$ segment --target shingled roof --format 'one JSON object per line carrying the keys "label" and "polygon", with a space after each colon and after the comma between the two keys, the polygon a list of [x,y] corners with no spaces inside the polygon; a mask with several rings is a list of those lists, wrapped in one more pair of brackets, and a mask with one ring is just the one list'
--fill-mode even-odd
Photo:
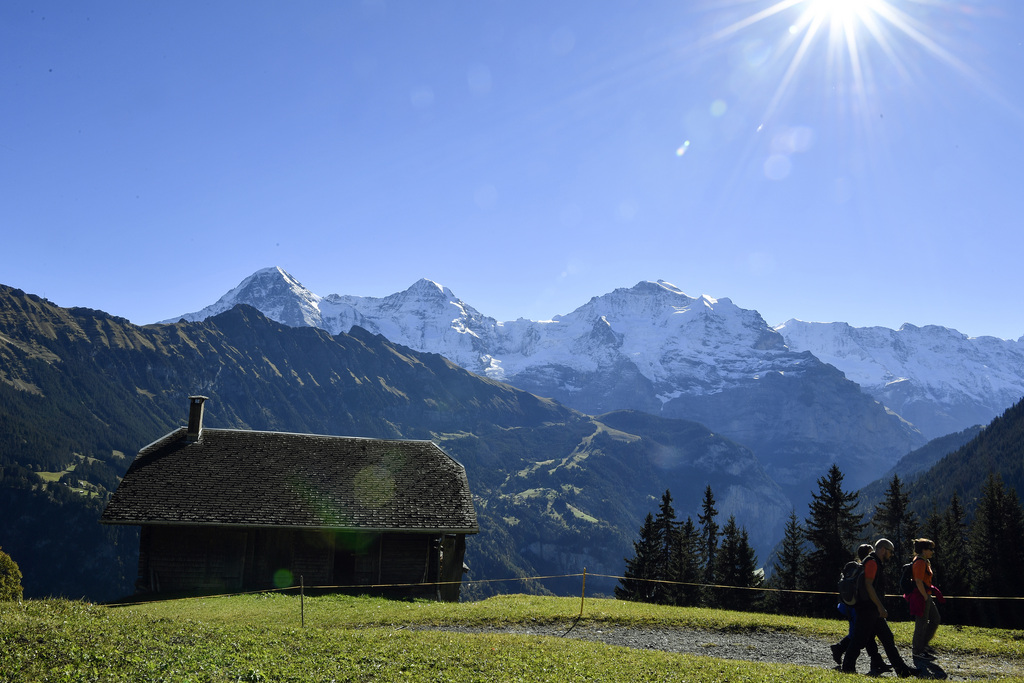
{"label": "shingled roof", "polygon": [[395,440],[204,428],[198,440],[189,439],[184,426],[141,450],[102,514],[101,521],[110,524],[146,525],[151,524],[246,526],[431,533],[477,533],[479,529],[464,467],[431,441]]}

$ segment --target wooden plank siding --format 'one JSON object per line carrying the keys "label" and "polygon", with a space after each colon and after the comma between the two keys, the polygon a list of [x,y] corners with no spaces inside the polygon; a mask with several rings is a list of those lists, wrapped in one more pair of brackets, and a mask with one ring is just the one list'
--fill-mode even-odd
{"label": "wooden plank siding", "polygon": [[143,587],[149,592],[170,592],[193,591],[210,592],[242,590],[247,536],[245,530],[218,528],[144,526],[141,532],[139,570],[137,587]]}
{"label": "wooden plank siding", "polygon": [[[137,590],[147,593],[197,592],[202,593],[236,592],[288,587],[303,581],[306,586],[377,587],[373,592],[393,595],[458,600],[458,590],[438,588],[437,581],[460,580],[465,545],[464,536],[441,536],[432,534],[347,532],[260,528],[142,525]],[[448,565],[442,580],[442,546]],[[345,592],[364,592],[357,588],[348,588]]]}

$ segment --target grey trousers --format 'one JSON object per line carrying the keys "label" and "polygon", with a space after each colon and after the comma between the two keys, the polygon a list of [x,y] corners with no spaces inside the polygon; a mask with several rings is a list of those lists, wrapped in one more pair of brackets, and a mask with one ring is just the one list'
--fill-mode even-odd
{"label": "grey trousers", "polygon": [[912,650],[915,655],[922,654],[934,636],[941,621],[939,612],[933,597],[929,596],[925,603],[924,612],[920,615],[915,617],[915,625],[912,643]]}

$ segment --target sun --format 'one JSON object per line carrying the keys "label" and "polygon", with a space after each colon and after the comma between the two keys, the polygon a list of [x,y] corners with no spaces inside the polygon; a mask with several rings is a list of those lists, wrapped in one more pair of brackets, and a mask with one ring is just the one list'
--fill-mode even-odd
{"label": "sun", "polygon": [[[774,51],[779,57],[778,81],[764,115],[765,120],[770,118],[792,90],[799,79],[818,69],[824,69],[824,76],[848,97],[853,109],[866,111],[875,88],[872,64],[891,66],[908,84],[913,81],[911,64],[923,52],[968,75],[970,69],[940,45],[927,25],[902,9],[903,0],[779,0],[772,2],[754,0],[746,2],[758,8],[710,36],[710,43],[756,32],[763,40],[774,45]],[[932,0],[917,0],[917,4],[927,4]]]}
{"label": "sun", "polygon": [[858,14],[872,10],[872,6],[879,3],[874,0],[809,0],[807,11],[813,14],[829,18],[831,20],[845,21],[854,17]]}

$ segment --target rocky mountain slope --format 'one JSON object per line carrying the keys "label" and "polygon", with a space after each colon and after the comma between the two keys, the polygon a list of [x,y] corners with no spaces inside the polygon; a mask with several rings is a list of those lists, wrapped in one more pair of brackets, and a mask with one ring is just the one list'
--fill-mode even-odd
{"label": "rocky mountain slope", "polygon": [[844,323],[813,323],[791,320],[775,328],[783,336],[788,347],[795,351],[808,351],[823,361],[837,367],[873,397],[918,427],[926,437],[934,438],[973,426],[987,424],[1024,396],[1024,338],[1014,341],[985,337],[972,338],[945,327],[903,325],[898,331],[880,327],[856,328]]}
{"label": "rocky mountain slope", "polygon": [[[136,564],[137,540],[124,530],[99,527],[99,511],[137,450],[185,421],[188,394],[208,395],[207,426],[380,437],[430,438],[466,466],[483,532],[469,540],[467,557],[474,580],[590,572],[617,575],[645,514],[656,508],[664,489],[672,489],[679,515],[696,517],[704,485],[713,486],[722,516],[735,514],[763,558],[779,536],[791,503],[749,450],[695,422],[620,411],[595,418],[458,367],[439,355],[418,352],[356,327],[337,336],[313,327],[291,327],[271,320],[251,307],[238,306],[204,321],[140,327],[100,311],[62,308],[38,297],[0,285],[0,461],[0,544],[22,565],[28,597],[55,593],[109,600],[130,592]],[[537,585],[514,583],[484,589],[537,591]],[[609,592],[613,581],[592,588]],[[575,578],[565,590],[579,590]],[[543,586],[558,591],[557,581]]]}

